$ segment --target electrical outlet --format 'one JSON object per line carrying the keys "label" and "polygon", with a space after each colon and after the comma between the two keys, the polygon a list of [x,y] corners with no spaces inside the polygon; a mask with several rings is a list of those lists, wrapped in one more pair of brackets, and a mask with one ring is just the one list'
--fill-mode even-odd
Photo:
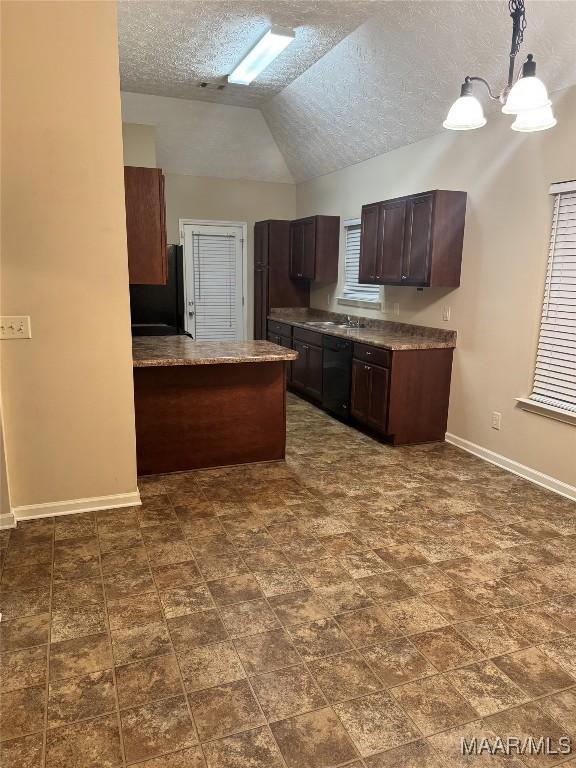
{"label": "electrical outlet", "polygon": [[5,316],[0,318],[0,339],[26,339],[31,337],[30,316]]}
{"label": "electrical outlet", "polygon": [[400,312],[400,305],[398,302],[394,302],[393,305],[393,313],[395,316],[399,316]]}
{"label": "electrical outlet", "polygon": [[442,320],[447,322],[450,320],[451,312],[451,307],[446,305],[445,304],[442,308]]}
{"label": "electrical outlet", "polygon": [[491,421],[491,425],[493,429],[500,430],[501,428],[501,424],[502,416],[500,412],[493,411],[492,414]]}

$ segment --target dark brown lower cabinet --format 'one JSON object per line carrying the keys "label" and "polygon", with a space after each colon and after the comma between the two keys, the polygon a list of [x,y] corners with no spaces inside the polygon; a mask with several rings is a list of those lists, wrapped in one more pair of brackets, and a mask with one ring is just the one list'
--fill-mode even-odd
{"label": "dark brown lower cabinet", "polygon": [[[428,350],[401,350],[392,352],[387,367],[366,362],[356,356],[353,360],[352,377],[351,414],[357,422],[382,435],[395,445],[418,443],[444,440],[447,424],[453,349],[432,349]],[[365,345],[355,345],[355,355],[365,357],[367,353]],[[382,355],[382,350],[374,350],[374,355]]]}
{"label": "dark brown lower cabinet", "polygon": [[389,373],[388,369],[375,365],[365,363],[359,360],[353,359],[352,376],[351,413],[358,421],[373,429],[383,433],[387,432],[387,413],[388,405]]}
{"label": "dark brown lower cabinet", "polygon": [[[268,332],[267,336],[267,340],[278,345],[291,349],[292,349],[292,342],[291,338],[277,334],[272,332]],[[289,386],[292,382],[292,365],[291,361],[286,363],[287,369],[287,383]]]}
{"label": "dark brown lower cabinet", "polygon": [[295,339],[292,344],[292,348],[299,353],[299,358],[292,363],[292,377],[291,384],[293,388],[299,390],[313,400],[320,401],[322,396],[323,360],[323,353],[322,348]]}

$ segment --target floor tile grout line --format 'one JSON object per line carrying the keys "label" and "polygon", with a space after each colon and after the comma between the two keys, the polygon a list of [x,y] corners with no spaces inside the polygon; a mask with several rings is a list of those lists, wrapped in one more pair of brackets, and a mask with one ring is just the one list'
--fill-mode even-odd
{"label": "floor tile grout line", "polygon": [[48,727],[49,709],[50,687],[50,662],[52,639],[52,618],[55,568],[56,550],[55,537],[55,523],[53,523],[52,530],[52,554],[50,580],[49,605],[48,641],[47,648],[46,677],[45,713],[44,720],[43,739],[41,763],[42,768],[45,766],[48,758]]}
{"label": "floor tile grout line", "polygon": [[102,567],[102,553],[98,522],[98,516],[95,515],[94,523],[98,549],[98,560],[100,580],[102,591],[104,606],[104,611],[106,626],[107,642],[110,654],[112,669],[111,668],[114,693],[116,718],[118,726],[120,750],[122,759],[122,765],[126,766],[127,762],[121,718],[121,712],[118,691],[116,668],[112,641],[112,637],[108,607],[108,603],[104,581],[104,575]]}
{"label": "floor tile grout line", "polygon": [[[186,707],[195,736],[198,745],[206,762],[203,749],[201,745],[200,734],[191,708],[179,657],[176,651],[161,596],[161,593],[154,575],[154,571],[150,559],[150,555],[144,539],[143,544],[157,599],[164,619],[164,623],[169,640],[172,653],[176,663],[180,680],[181,688],[183,694]],[[173,513],[174,507],[169,496],[167,497]]]}

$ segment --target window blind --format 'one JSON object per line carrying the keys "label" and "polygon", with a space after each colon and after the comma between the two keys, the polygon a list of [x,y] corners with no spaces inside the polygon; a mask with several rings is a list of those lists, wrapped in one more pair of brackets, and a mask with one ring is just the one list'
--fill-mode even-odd
{"label": "window blind", "polygon": [[342,294],[342,298],[365,301],[380,302],[380,292],[378,286],[366,284],[359,284],[358,280],[359,276],[360,246],[361,223],[359,222],[345,226],[345,285]]}
{"label": "window blind", "polygon": [[576,181],[551,185],[551,192],[555,195],[549,255],[533,390],[530,400],[576,413]]}
{"label": "window blind", "polygon": [[234,340],[239,338],[238,318],[239,302],[237,285],[242,276],[237,275],[236,243],[237,238],[233,235],[195,233],[193,235],[193,273],[196,340],[202,341],[219,340]]}

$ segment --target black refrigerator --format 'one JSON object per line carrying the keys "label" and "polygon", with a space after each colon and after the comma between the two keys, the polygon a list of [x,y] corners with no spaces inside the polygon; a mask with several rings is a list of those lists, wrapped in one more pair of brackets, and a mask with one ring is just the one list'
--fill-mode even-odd
{"label": "black refrigerator", "polygon": [[183,247],[178,245],[168,245],[167,250],[167,281],[165,285],[150,285],[130,284],[130,299],[132,336],[153,335],[186,335],[184,320],[184,286],[183,263]]}

